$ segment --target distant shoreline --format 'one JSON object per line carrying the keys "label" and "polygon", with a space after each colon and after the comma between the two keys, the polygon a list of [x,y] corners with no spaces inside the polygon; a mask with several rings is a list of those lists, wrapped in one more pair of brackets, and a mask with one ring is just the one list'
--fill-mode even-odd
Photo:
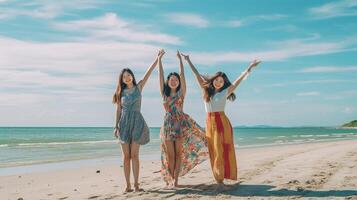
{"label": "distant shoreline", "polygon": [[340,127],[340,129],[351,129],[356,130],[357,128],[357,127]]}
{"label": "distant shoreline", "polygon": [[[357,130],[357,127],[350,127],[332,126],[267,126],[263,125],[249,126],[242,125],[240,126],[233,126],[233,128],[337,128],[335,129],[344,128],[356,128]],[[112,128],[114,127],[108,126],[0,126],[0,128]],[[148,128],[162,128],[159,126],[152,126]]]}

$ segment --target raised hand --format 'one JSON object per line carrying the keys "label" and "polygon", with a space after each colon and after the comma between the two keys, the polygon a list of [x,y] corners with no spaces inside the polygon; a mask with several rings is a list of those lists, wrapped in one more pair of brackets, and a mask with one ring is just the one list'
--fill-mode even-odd
{"label": "raised hand", "polygon": [[177,49],[177,54],[176,54],[179,60],[183,59],[181,58],[181,54]]}
{"label": "raised hand", "polygon": [[248,71],[249,70],[250,70],[255,67],[259,64],[261,63],[261,61],[257,59],[254,60],[250,63]]}
{"label": "raised hand", "polygon": [[242,81],[243,80],[245,80],[247,76],[248,76],[251,71],[251,69],[255,67],[259,64],[261,63],[261,61],[257,59],[254,60],[249,64],[248,69],[241,74],[228,88],[228,91],[227,96],[228,96],[234,92],[234,91]]}
{"label": "raised hand", "polygon": [[183,58],[184,56],[184,58],[187,62],[189,59],[189,55],[186,55],[182,53],[180,53]]}
{"label": "raised hand", "polygon": [[160,60],[165,53],[164,49],[160,49],[158,55],[158,57]]}

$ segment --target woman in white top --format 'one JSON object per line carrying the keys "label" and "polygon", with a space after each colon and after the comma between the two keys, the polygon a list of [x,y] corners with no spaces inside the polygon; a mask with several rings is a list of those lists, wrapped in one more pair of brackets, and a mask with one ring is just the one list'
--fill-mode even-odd
{"label": "woman in white top", "polygon": [[208,146],[212,171],[215,179],[218,185],[217,190],[222,190],[225,188],[222,180],[226,179],[237,180],[237,167],[233,136],[233,130],[230,122],[224,112],[227,99],[234,101],[236,97],[234,91],[240,83],[243,80],[248,76],[252,68],[258,65],[260,61],[255,59],[249,66],[232,84],[224,72],[217,72],[213,77],[204,77],[200,75],[190,60],[189,55],[183,55],[183,56],[190,66],[200,86],[203,90],[204,101],[207,114],[206,123],[206,135],[208,142]]}

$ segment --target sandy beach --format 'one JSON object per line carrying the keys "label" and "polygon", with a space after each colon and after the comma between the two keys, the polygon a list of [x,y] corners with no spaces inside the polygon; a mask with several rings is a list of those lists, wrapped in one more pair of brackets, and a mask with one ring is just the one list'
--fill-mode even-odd
{"label": "sandy beach", "polygon": [[164,189],[164,184],[160,176],[160,161],[142,161],[141,166],[141,185],[145,192],[123,194],[125,183],[121,166],[111,164],[51,171],[12,175],[0,177],[0,199],[56,199],[60,200],[69,199],[213,199],[289,199],[357,199],[357,140],[314,143],[244,149],[237,149],[239,182],[228,181],[229,189],[221,193],[214,191],[215,185],[208,160],[197,167],[190,173],[180,179],[181,188],[174,190]]}

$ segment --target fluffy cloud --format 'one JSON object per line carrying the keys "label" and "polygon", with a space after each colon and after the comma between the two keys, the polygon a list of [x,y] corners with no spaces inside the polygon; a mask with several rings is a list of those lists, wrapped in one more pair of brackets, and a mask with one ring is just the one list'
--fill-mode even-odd
{"label": "fluffy cloud", "polygon": [[319,19],[325,19],[337,17],[350,16],[356,16],[357,14],[357,0],[340,0],[342,1],[338,1],[329,3],[316,7],[311,8],[310,7],[309,12],[314,18]]}
{"label": "fluffy cloud", "polygon": [[92,19],[70,21],[66,22],[62,22],[54,23],[53,25],[56,29],[73,33],[85,35],[86,39],[93,41],[96,40],[117,41],[116,40],[122,41],[141,42],[152,42],[164,44],[180,44],[181,42],[180,38],[170,35],[161,33],[157,33],[145,30],[142,26],[131,23],[121,18],[115,13],[108,13],[103,16]]}
{"label": "fluffy cloud", "polygon": [[198,14],[190,13],[171,13],[166,15],[171,22],[178,24],[195,27],[198,28],[205,28],[209,26],[209,21],[202,16]]}

